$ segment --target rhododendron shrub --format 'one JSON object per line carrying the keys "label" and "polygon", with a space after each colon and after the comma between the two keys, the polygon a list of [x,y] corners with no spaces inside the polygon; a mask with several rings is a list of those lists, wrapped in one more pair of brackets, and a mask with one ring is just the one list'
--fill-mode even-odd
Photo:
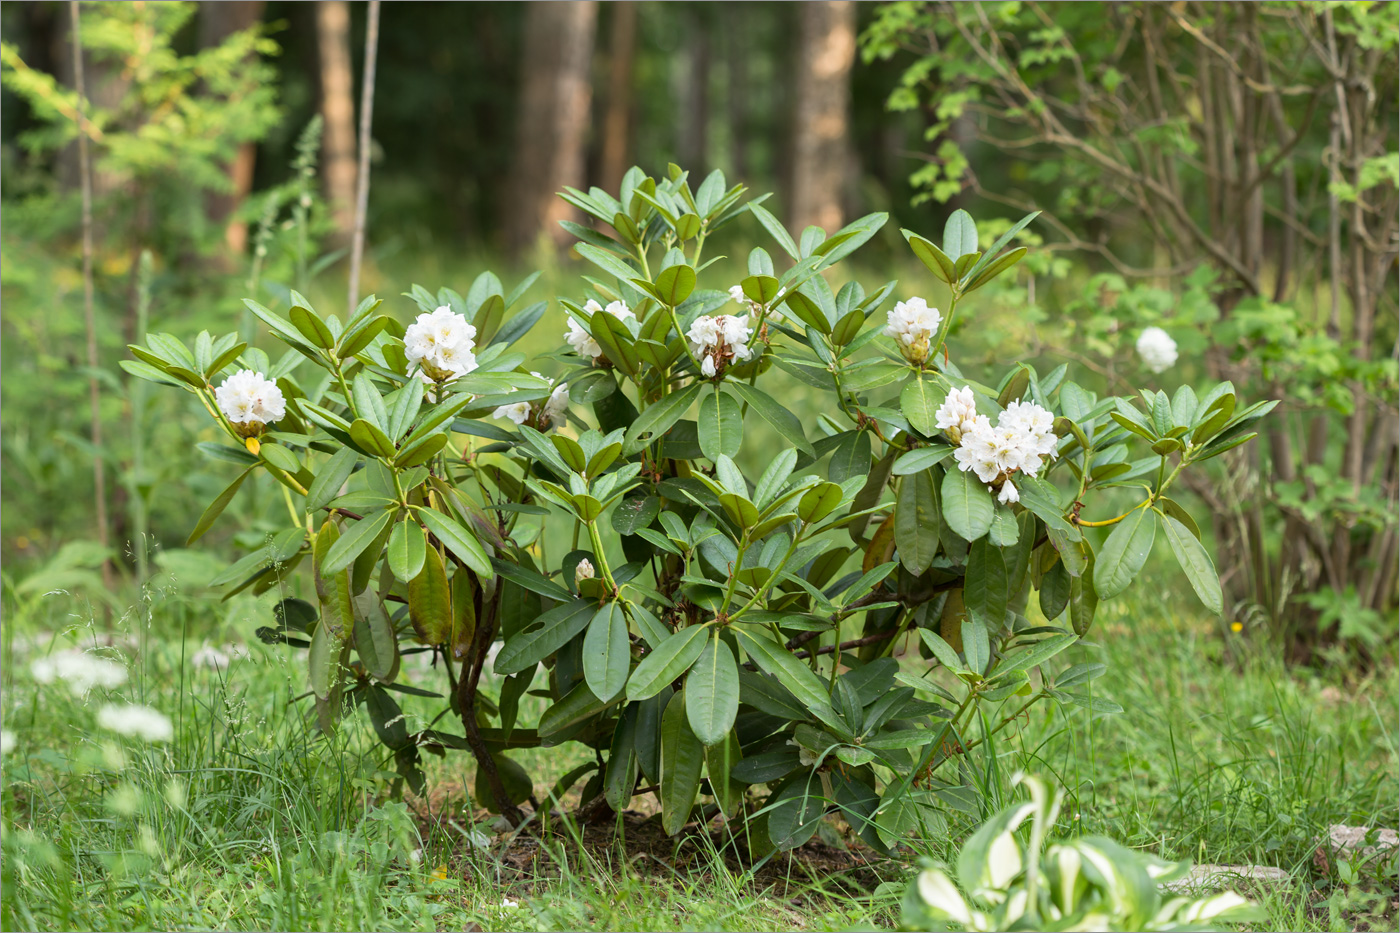
{"label": "rhododendron shrub", "polygon": [[[196,393],[229,436],[209,453],[242,469],[193,530],[198,539],[254,472],[265,471],[285,488],[295,521],[214,581],[230,590],[291,588],[262,637],[307,649],[308,680],[323,729],[360,704],[411,785],[421,786],[421,756],[466,748],[477,760],[479,800],[515,819],[535,786],[510,749],[578,743],[592,751],[554,790],[581,783],[582,810],[595,816],[625,807],[636,793],[657,794],[666,831],[715,816],[744,821],[755,848],[798,846],[833,811],[878,850],[975,794],[958,762],[1036,701],[1112,708],[1082,691],[1099,667],[1056,660],[1090,628],[1098,601],[1116,596],[1140,573],[1157,536],[1165,537],[1202,601],[1218,612],[1220,587],[1193,518],[1168,495],[1181,470],[1244,441],[1265,407],[1238,405],[1233,388],[1099,399],[1058,370],[1044,374],[1020,363],[992,380],[960,370],[947,345],[947,333],[982,285],[1013,267],[1026,250],[1003,251],[1016,229],[985,249],[965,211],[950,217],[940,245],[905,230],[905,239],[933,276],[868,292],[854,281],[833,289],[827,274],[886,223],[877,213],[831,233],[812,226],[792,237],[761,204],[714,172],[695,188],[678,168],[659,181],[633,168],[618,193],[566,191],[593,225],[566,223],[591,269],[559,303],[569,317],[556,351],[535,362],[511,347],[541,318],[544,301],[516,311],[534,279],[509,290],[487,272],[465,294],[412,288],[417,318],[405,329],[370,298],[346,321],[316,313],[298,293],[285,314],[247,303],[289,351],[274,363],[263,351],[201,334],[192,350],[167,335],[152,335],[128,370]],[[742,282],[717,282],[702,255],[713,236],[738,218],[755,219],[779,249],[752,249]],[[404,718],[395,694],[425,692],[400,680],[400,657],[430,651],[442,683],[442,716]],[[527,692],[548,699],[539,721],[521,721],[520,700]]]}

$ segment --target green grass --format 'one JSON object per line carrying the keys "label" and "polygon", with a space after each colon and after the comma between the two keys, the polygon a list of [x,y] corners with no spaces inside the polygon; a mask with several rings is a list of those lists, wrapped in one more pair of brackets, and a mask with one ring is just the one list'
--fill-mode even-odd
{"label": "green grass", "polygon": [[[432,815],[389,798],[387,764],[362,718],[353,719],[329,742],[312,731],[306,716],[300,653],[252,643],[227,672],[194,667],[190,659],[207,631],[220,640],[265,623],[271,595],[218,604],[166,579],[116,623],[99,625],[85,602],[61,592],[9,608],[3,645],[4,725],[16,743],[3,760],[4,929],[467,929],[882,929],[896,923],[896,897],[907,868],[894,862],[857,875],[813,876],[799,862],[771,864],[755,877],[722,858],[704,837],[680,853],[675,845],[580,845],[576,827],[561,826],[525,860],[471,847],[467,834],[491,831],[469,807],[472,767],[464,754],[430,762]],[[989,792],[982,811],[1000,807],[1016,769],[1056,776],[1071,792],[1058,831],[1099,833],[1176,860],[1281,866],[1296,878],[1287,891],[1257,891],[1270,917],[1259,929],[1384,928],[1394,922],[1395,858],[1350,876],[1315,866],[1313,839],[1330,823],[1396,826],[1396,667],[1370,673],[1286,671],[1271,648],[1171,609],[1188,601],[1174,596],[1165,605],[1121,604],[1103,606],[1089,645],[1074,647],[1064,664],[1100,659],[1109,666],[1094,692],[1124,705],[1120,716],[1038,707],[993,754],[983,745],[967,757],[968,773]],[[37,685],[29,671],[40,632],[58,632],[55,646],[84,645],[127,662],[131,680],[116,691],[75,698],[59,685]],[[173,742],[147,746],[97,728],[95,710],[112,697],[155,706],[176,722]],[[542,796],[555,779],[587,756],[567,747],[517,753]],[[918,853],[948,860],[979,817],[953,811],[946,838],[914,840]],[[404,704],[412,723],[430,716],[435,707],[427,699]],[[408,669],[406,679],[432,688],[431,671]]]}

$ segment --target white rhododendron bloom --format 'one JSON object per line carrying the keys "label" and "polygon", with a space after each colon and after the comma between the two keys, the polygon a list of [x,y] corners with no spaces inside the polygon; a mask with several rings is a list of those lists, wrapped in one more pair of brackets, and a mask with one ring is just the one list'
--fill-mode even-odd
{"label": "white rhododendron bloom", "polygon": [[932,338],[937,333],[943,317],[937,308],[930,308],[923,298],[914,297],[898,303],[887,314],[887,326],[884,333],[895,339],[902,355],[912,363],[921,364],[928,358]]}
{"label": "white rhododendron bloom", "polygon": [[733,360],[749,360],[752,351],[747,344],[751,336],[747,316],[720,315],[716,316],[702,315],[693,322],[686,335],[692,352],[700,361],[702,374],[706,377],[713,377]]}
{"label": "white rhododendron bloom", "polygon": [[595,567],[589,559],[583,557],[576,566],[575,579],[575,584],[581,580],[594,578],[596,573]]}
{"label": "white rhododendron bloom", "polygon": [[66,683],[74,696],[82,696],[97,687],[112,689],[124,684],[127,679],[127,670],[122,664],[74,648],[32,661],[31,672],[37,682],[47,684],[59,681]]}
{"label": "white rhododendron bloom", "polygon": [[563,424],[569,404],[568,383],[561,383],[555,387],[543,406],[541,419],[545,426]]}
{"label": "white rhododendron bloom", "polygon": [[233,659],[247,659],[250,655],[246,648],[241,645],[229,643],[221,647],[205,644],[191,656],[191,664],[196,668],[227,669]]}
{"label": "white rhododendron bloom", "polygon": [[9,730],[0,729],[0,756],[4,756],[9,754],[17,744],[17,739],[14,733]]}
{"label": "white rhododendron bloom", "polygon": [[170,719],[163,714],[149,707],[138,705],[123,705],[107,704],[100,709],[97,716],[98,726],[119,734],[150,742],[167,742],[173,738],[173,727]]}
{"label": "white rhododendron bloom", "polygon": [[1178,350],[1176,341],[1162,328],[1153,326],[1143,330],[1136,343],[1136,349],[1144,364],[1154,373],[1160,373],[1173,366],[1178,359]]}
{"label": "white rhododendron bloom", "polygon": [[517,425],[522,425],[529,419],[531,412],[530,404],[526,402],[519,402],[497,407],[493,413],[493,418],[500,419],[504,418],[508,419]]}
{"label": "white rhododendron bloom", "polygon": [[[497,407],[494,411],[492,417],[498,419],[506,418],[518,425],[524,424],[534,418],[540,431],[547,430],[550,426],[562,423],[568,406],[568,383],[562,383],[553,388],[550,396],[541,403],[519,402]],[[531,375],[542,378],[540,372],[532,372]],[[549,383],[553,385],[552,378]]]}
{"label": "white rhododendron bloom", "polygon": [[1019,493],[1012,480],[1014,473],[1034,477],[1046,461],[1057,456],[1058,437],[1053,430],[1054,416],[1036,403],[1020,400],[1010,403],[994,425],[987,416],[975,414],[971,388],[952,389],[937,413],[937,425],[958,445],[954,457],[961,471],[973,471],[981,482],[997,490],[999,501],[1006,504],[1019,502]]}
{"label": "white rhododendron bloom", "polygon": [[971,423],[977,418],[974,393],[969,386],[959,390],[955,388],[950,391],[943,404],[936,412],[936,427],[947,434],[954,443],[959,442],[963,432],[971,427]]}
{"label": "white rhododendron bloom", "polygon": [[405,331],[404,342],[407,361],[418,368],[425,382],[447,382],[476,369],[475,344],[476,330],[463,315],[453,312],[448,306],[442,306],[429,313],[422,313]]}
{"label": "white rhododendron bloom", "polygon": [[228,377],[215,390],[215,399],[222,413],[241,435],[250,436],[260,434],[265,426],[284,417],[286,411],[284,395],[278,386],[259,372],[243,369]]}
{"label": "white rhododendron bloom", "polygon": [[[567,343],[580,356],[596,361],[603,356],[602,348],[586,329],[570,316],[568,323],[568,329],[564,335]],[[605,308],[597,300],[589,299],[584,306],[584,311],[591,316],[602,310],[620,320],[635,320],[635,314],[621,301],[612,301]]]}
{"label": "white rhododendron bloom", "polygon": [[[765,306],[760,303],[749,298],[744,291],[742,285],[735,285],[730,287],[729,294],[732,300],[749,308],[751,314],[758,316],[764,312]],[[786,292],[786,287],[780,287],[767,311],[767,317],[780,322],[784,319],[782,313],[775,307]]]}

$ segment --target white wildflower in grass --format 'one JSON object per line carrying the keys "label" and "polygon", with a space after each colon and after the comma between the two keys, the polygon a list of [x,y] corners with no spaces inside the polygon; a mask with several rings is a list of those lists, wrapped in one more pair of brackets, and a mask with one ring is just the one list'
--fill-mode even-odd
{"label": "white wildflower in grass", "polygon": [[938,309],[929,307],[924,299],[915,297],[896,304],[887,315],[887,325],[884,332],[887,336],[894,338],[902,355],[911,363],[922,364],[929,356],[932,339],[941,325],[942,317]]}
{"label": "white wildflower in grass", "polygon": [[47,684],[58,681],[66,683],[73,696],[83,696],[96,687],[113,689],[126,683],[127,673],[124,666],[114,661],[92,655],[77,649],[71,649],[32,661],[31,672],[37,682]]}
{"label": "white wildflower in grass", "polygon": [[226,378],[215,390],[215,399],[222,413],[242,436],[251,437],[261,434],[267,424],[274,422],[285,416],[285,398],[279,387],[259,372],[243,369]]}
{"label": "white wildflower in grass", "polygon": [[190,656],[190,664],[197,668],[204,668],[220,670],[226,670],[234,659],[246,659],[250,655],[245,647],[235,644],[227,644],[221,647],[205,644]]}
{"label": "white wildflower in grass", "polygon": [[410,364],[417,367],[426,382],[445,383],[472,371],[478,366],[474,355],[476,330],[463,315],[453,312],[448,306],[442,306],[429,313],[423,313],[405,330],[404,343],[406,357]]}
{"label": "white wildflower in grass", "polygon": [[980,481],[998,491],[998,501],[1008,504],[1018,502],[1020,497],[1012,478],[1015,474],[1034,477],[1046,461],[1057,456],[1058,437],[1053,430],[1054,417],[1051,413],[1035,403],[1018,400],[1010,403],[994,425],[989,418],[972,412],[972,395],[970,387],[951,390],[938,412],[938,425],[958,446],[953,455],[961,470],[974,472]]}
{"label": "white wildflower in grass", "polygon": [[1178,350],[1176,341],[1162,328],[1153,326],[1143,330],[1136,343],[1136,349],[1145,366],[1154,373],[1160,373],[1173,366],[1178,359]]}
{"label": "white wildflower in grass", "polygon": [[692,352],[700,361],[702,374],[706,377],[713,377],[724,370],[733,360],[748,360],[753,352],[747,345],[751,335],[747,316],[720,315],[716,316],[703,315],[695,319],[686,335]]}
{"label": "white wildflower in grass", "polygon": [[13,750],[17,743],[17,739],[14,733],[10,730],[0,729],[0,756],[6,756]]}
{"label": "white wildflower in grass", "polygon": [[595,567],[589,559],[585,558],[580,560],[576,566],[575,579],[575,584],[581,580],[594,578],[596,573]]}
{"label": "white wildflower in grass", "polygon": [[974,393],[969,386],[959,390],[955,388],[950,391],[943,404],[936,412],[936,428],[946,433],[954,443],[958,443],[964,431],[971,428],[971,424],[977,417]]}
{"label": "white wildflower in grass", "polygon": [[500,907],[508,909],[514,909],[520,907],[519,902],[505,897],[502,901]]}
{"label": "white wildflower in grass", "polygon": [[[568,329],[564,335],[567,343],[580,356],[592,360],[596,363],[603,354],[602,348],[586,329],[570,316],[568,323]],[[597,300],[591,299],[586,302],[583,310],[590,316],[600,311],[604,311],[622,321],[635,320],[635,314],[621,301],[612,301],[605,308]]]}
{"label": "white wildflower in grass", "polygon": [[116,733],[148,742],[167,742],[173,738],[173,727],[170,719],[158,711],[146,706],[109,704],[103,706],[97,713],[98,726]]}

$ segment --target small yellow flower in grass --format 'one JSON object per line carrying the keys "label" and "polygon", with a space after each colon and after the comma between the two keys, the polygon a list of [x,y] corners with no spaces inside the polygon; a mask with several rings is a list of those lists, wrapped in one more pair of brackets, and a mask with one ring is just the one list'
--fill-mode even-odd
{"label": "small yellow flower in grass", "polygon": [[1237,633],[1242,632],[1243,626],[1242,622],[1237,621],[1233,621],[1230,626],[1232,632]]}

